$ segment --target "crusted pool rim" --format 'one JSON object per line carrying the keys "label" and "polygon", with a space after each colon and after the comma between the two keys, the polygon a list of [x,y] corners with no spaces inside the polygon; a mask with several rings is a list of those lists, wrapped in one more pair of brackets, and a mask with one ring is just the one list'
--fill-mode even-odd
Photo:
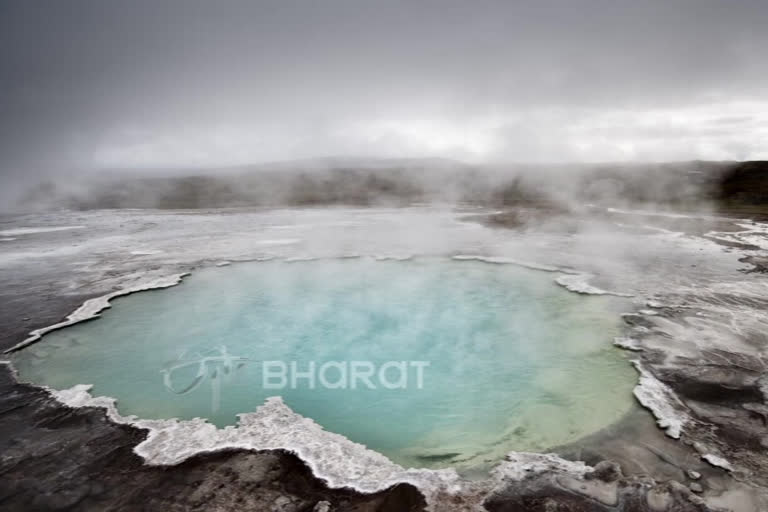
{"label": "crusted pool rim", "polygon": [[[308,465],[315,476],[324,480],[333,488],[350,488],[363,493],[375,493],[403,483],[414,485],[425,497],[431,509],[448,496],[475,496],[470,502],[479,503],[491,496],[501,493],[514,483],[533,478],[546,480],[551,486],[565,477],[572,487],[588,478],[596,470],[582,462],[573,462],[552,454],[512,452],[491,471],[488,478],[482,481],[463,480],[454,470],[405,469],[378,453],[337,434],[326,431],[310,419],[296,414],[277,397],[271,398],[256,411],[240,414],[238,425],[220,429],[202,419],[184,420],[150,420],[119,414],[113,398],[90,395],[90,386],[81,384],[65,390],[44,389],[60,403],[69,407],[96,407],[104,409],[111,421],[147,430],[147,438],[134,447],[134,452],[150,465],[173,466],[197,455],[235,449],[256,450],[284,450],[294,453]],[[109,308],[112,299],[134,293],[176,286],[192,272],[187,271],[133,283],[101,296],[86,301],[63,321],[34,331],[25,340],[5,351],[10,352],[22,349],[40,340],[46,333],[98,317],[102,310]],[[675,396],[657,380],[636,360],[640,381],[634,393],[644,406],[650,409],[671,437],[679,438],[682,427],[687,422],[679,407],[673,406]],[[584,294],[630,296],[621,293],[602,290],[589,284],[590,275],[575,270],[539,265],[496,256],[457,254],[452,259],[478,261],[491,264],[511,264],[572,277],[567,284],[555,281],[571,292]],[[379,255],[375,260],[410,259],[412,255]],[[609,482],[613,489],[605,504],[613,503],[620,487]],[[581,494],[604,493],[596,483]],[[275,258],[253,258],[236,262],[271,260]],[[696,496],[679,492],[688,502]],[[317,258],[286,258],[290,262]],[[622,476],[625,488],[631,482]],[[233,263],[221,260],[217,266]],[[356,254],[341,257],[362,257]]]}

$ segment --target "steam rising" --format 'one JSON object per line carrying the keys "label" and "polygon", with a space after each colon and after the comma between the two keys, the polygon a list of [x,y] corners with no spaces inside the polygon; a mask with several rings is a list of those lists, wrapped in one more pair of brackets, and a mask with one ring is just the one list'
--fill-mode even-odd
{"label": "steam rising", "polygon": [[768,67],[761,53],[768,44],[768,8],[762,0],[742,0],[737,5],[711,0],[683,0],[670,3],[593,0],[574,2],[379,2],[335,0],[329,2],[73,1],[63,4],[9,0],[0,9],[0,199],[6,208],[27,188],[44,179],[66,183],[74,176],[111,169],[143,169],[142,173],[184,169],[186,174],[205,174],[217,168],[340,155],[367,158],[451,158],[474,165],[512,162],[559,163],[766,159],[768,97],[764,86]]}
{"label": "steam rising", "polygon": [[[471,165],[446,159],[422,159],[374,160],[337,158],[299,161],[230,168],[179,171],[174,175],[167,170],[121,171],[88,175],[79,179],[49,180],[28,190],[14,206],[18,209],[43,209],[190,208],[266,207],[335,205],[400,206],[422,203],[457,204],[497,207],[529,207],[556,213],[582,211],[591,204],[614,207],[682,208],[708,211],[710,201],[724,199],[723,182],[736,176],[730,195],[742,194],[746,188],[759,203],[762,193],[749,182],[749,177],[760,173],[762,168],[745,169],[743,164],[702,162],[668,164],[536,165]],[[747,180],[740,176],[738,171],[746,171]]]}

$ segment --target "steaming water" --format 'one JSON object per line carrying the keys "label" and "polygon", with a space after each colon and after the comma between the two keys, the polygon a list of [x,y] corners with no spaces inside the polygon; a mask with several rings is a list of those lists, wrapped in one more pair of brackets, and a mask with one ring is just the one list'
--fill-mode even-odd
{"label": "steaming water", "polygon": [[[255,410],[268,396],[281,395],[291,408],[333,431],[379,451],[405,466],[438,467],[453,466],[467,473],[484,470],[510,450],[541,451],[579,438],[618,419],[629,408],[635,376],[621,351],[611,346],[612,337],[619,334],[620,312],[629,307],[623,299],[573,295],[554,284],[552,274],[506,265],[436,259],[403,262],[351,259],[302,262],[260,262],[197,271],[178,287],[120,298],[101,318],[52,333],[39,343],[18,353],[15,363],[23,379],[61,389],[83,382],[94,385],[93,394],[117,397],[120,412],[145,418],[204,417],[220,426],[236,424],[236,413]],[[263,389],[262,361],[295,361],[300,372],[330,361],[368,361],[378,369],[388,361],[427,361],[420,389],[415,367],[406,367],[406,388],[386,389],[375,374],[370,390],[360,380],[356,389],[327,389],[315,378],[315,390],[299,377],[297,389]],[[386,383],[402,385],[402,367],[392,367],[385,375]],[[328,370],[326,382],[342,382],[339,368]]]}

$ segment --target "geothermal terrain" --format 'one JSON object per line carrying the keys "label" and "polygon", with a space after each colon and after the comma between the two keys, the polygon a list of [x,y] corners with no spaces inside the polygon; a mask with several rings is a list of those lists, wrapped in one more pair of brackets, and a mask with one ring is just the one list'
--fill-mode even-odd
{"label": "geothermal terrain", "polygon": [[[408,511],[431,510],[759,511],[768,509],[768,253],[768,167],[765,162],[697,162],[643,165],[477,167],[446,160],[367,161],[328,159],[229,169],[154,171],[143,178],[121,170],[34,186],[0,218],[0,341],[4,354],[0,416],[0,507],[4,510],[143,510]],[[272,399],[246,411],[230,426],[183,415],[135,416],[127,402],[56,368],[59,355],[80,348],[66,345],[69,331],[109,321],[131,304],[190,294],[200,279],[256,265],[306,265],[317,260],[366,265],[416,265],[439,260],[446,265],[472,265],[479,272],[532,272],[565,301],[619,300],[617,331],[595,332],[630,381],[613,416],[558,440],[533,442],[524,429],[516,431],[524,450],[503,451],[464,471],[463,448],[440,450],[440,444],[397,461],[290,408],[290,400]],[[505,409],[496,395],[488,395],[484,410]],[[556,389],[557,374],[540,381]],[[607,379],[585,370],[580,379]],[[227,301],[223,292],[211,300]]]}

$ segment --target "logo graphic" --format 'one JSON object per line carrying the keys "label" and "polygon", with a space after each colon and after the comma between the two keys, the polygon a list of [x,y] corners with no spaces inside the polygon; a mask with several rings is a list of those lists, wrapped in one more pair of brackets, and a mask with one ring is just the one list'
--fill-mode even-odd
{"label": "logo graphic", "polygon": [[[177,395],[185,395],[197,389],[206,379],[210,380],[211,392],[211,405],[213,413],[219,410],[222,381],[226,380],[236,371],[251,360],[245,357],[235,356],[228,353],[226,346],[222,346],[205,353],[194,352],[188,359],[184,350],[175,361],[166,365],[161,371],[165,388],[170,392]],[[174,373],[187,368],[197,366],[197,372],[191,381],[185,386],[178,388],[174,385]]]}

